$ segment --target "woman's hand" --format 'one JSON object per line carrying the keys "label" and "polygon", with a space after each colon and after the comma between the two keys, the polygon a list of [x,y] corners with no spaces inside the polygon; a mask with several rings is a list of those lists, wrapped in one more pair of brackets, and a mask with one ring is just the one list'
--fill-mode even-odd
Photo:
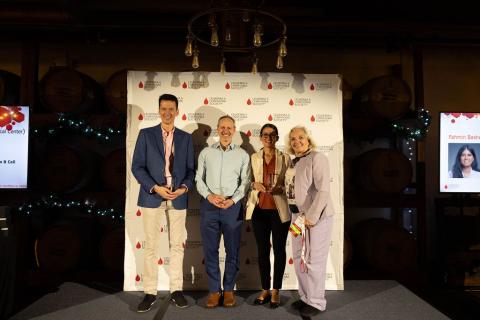
{"label": "woman's hand", "polygon": [[314,223],[310,222],[307,218],[305,218],[304,223],[305,227],[308,229],[314,226]]}
{"label": "woman's hand", "polygon": [[252,184],[252,188],[255,190],[262,192],[266,192],[267,191],[265,187],[262,183],[258,182],[253,182]]}

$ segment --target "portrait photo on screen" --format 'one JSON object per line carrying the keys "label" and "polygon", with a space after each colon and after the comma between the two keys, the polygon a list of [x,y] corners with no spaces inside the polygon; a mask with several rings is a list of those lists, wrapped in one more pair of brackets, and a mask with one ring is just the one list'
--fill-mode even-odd
{"label": "portrait photo on screen", "polygon": [[480,143],[464,144],[466,143],[448,143],[449,157],[449,170],[448,174],[449,178],[476,178],[480,179],[480,172],[479,168],[478,155],[480,155]]}

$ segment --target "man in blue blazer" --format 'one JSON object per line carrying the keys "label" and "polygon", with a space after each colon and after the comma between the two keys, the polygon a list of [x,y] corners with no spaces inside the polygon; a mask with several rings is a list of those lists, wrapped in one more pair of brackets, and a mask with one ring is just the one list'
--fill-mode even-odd
{"label": "man in blue blazer", "polygon": [[187,209],[187,191],[192,188],[195,174],[194,163],[194,152],[191,134],[174,127],[174,122],[179,113],[178,106],[178,100],[174,95],[164,94],[159,97],[159,112],[162,124],[140,130],[137,140],[132,161],[132,173],[140,184],[140,189],[138,199],[138,206],[142,208],[142,213],[145,237],[143,281],[145,296],[137,308],[138,312],[147,312],[156,301],[158,270],[158,258],[156,254],[159,243],[161,224],[161,216],[165,214],[167,218],[170,246],[170,283],[171,301],[179,308],[187,307],[188,303],[182,293],[183,281],[183,260],[184,252],[183,243],[186,239],[187,233],[185,225]]}

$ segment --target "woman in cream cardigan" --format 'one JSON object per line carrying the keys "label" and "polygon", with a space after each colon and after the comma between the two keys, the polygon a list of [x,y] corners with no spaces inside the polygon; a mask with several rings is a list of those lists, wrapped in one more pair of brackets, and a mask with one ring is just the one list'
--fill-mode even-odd
{"label": "woman in cream cardigan", "polygon": [[[251,191],[248,198],[246,212],[246,219],[251,220],[257,245],[260,276],[263,289],[254,304],[262,305],[270,301],[270,307],[275,308],[279,306],[280,302],[279,290],[281,290],[286,261],[286,243],[290,220],[290,214],[284,188],[284,181],[285,173],[290,164],[290,157],[275,148],[275,144],[278,140],[278,130],[275,125],[267,123],[261,128],[260,137],[263,147],[260,151],[251,155],[251,162],[253,178],[251,185]],[[270,238],[272,234],[272,238],[274,257],[273,288],[270,292]]]}

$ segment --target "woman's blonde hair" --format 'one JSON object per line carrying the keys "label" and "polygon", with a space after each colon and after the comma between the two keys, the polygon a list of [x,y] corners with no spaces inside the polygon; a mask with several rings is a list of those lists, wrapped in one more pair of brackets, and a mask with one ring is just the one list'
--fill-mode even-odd
{"label": "woman's blonde hair", "polygon": [[285,151],[290,154],[294,155],[295,153],[292,148],[290,142],[290,137],[291,133],[295,130],[302,130],[305,134],[309,143],[310,150],[311,149],[315,149],[317,146],[310,134],[309,130],[305,127],[300,125],[293,127],[289,132],[286,138],[285,143]]}

